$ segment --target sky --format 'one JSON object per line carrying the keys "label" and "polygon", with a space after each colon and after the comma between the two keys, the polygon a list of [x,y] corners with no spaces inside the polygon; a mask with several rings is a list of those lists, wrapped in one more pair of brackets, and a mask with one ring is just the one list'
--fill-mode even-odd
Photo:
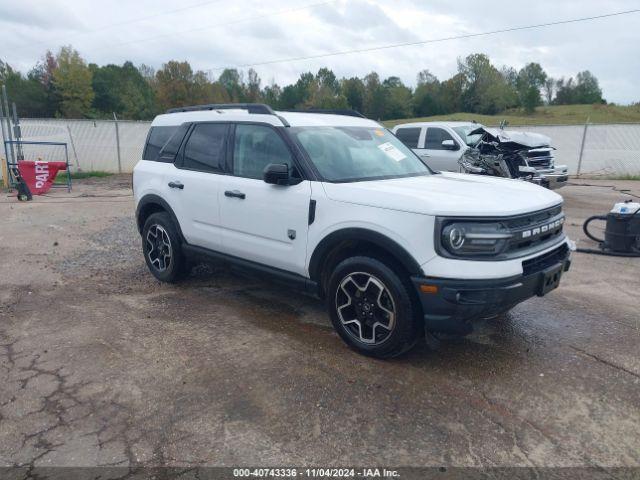
{"label": "sky", "polygon": [[[105,0],[100,2],[84,0],[0,0],[0,58],[26,74],[48,49],[55,52],[63,45],[73,45],[88,62],[101,65],[129,60],[136,65],[145,64],[158,69],[168,60],[188,60],[193,67],[217,77],[223,68],[402,43],[422,41],[576,18],[640,9],[640,0],[539,0],[535,1],[407,0],[208,0],[128,0]],[[472,53],[486,53],[497,67],[507,65],[519,68],[530,62],[539,62],[550,76],[555,78],[575,76],[579,71],[589,70],[599,79],[606,101],[624,104],[640,101],[640,16],[639,12],[630,14],[579,23],[344,55],[316,59],[278,62],[254,67],[265,85],[274,82],[282,85],[294,82],[301,73],[327,66],[339,77],[362,76],[376,70],[381,77],[398,76],[408,85],[415,86],[417,72],[426,68],[442,80],[456,73],[457,59]]]}

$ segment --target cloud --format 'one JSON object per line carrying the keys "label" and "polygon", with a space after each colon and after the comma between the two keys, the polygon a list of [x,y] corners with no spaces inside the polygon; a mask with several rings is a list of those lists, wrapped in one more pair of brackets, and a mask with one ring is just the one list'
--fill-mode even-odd
{"label": "cloud", "polygon": [[46,32],[48,30],[57,28],[62,24],[74,28],[83,28],[83,23],[70,6],[61,2],[51,1],[46,3],[46,8],[42,8],[44,4],[30,0],[25,0],[18,2],[10,2],[6,0],[0,1],[0,23],[4,23],[6,28],[11,26],[24,28],[35,29]]}
{"label": "cloud", "polygon": [[[269,0],[244,0],[205,3],[201,0],[190,0],[181,11],[164,14],[177,8],[175,2],[166,0],[91,2],[80,0],[20,1],[0,0],[0,26],[3,30],[3,42],[0,57],[16,68],[27,72],[47,49],[56,50],[61,45],[72,43],[88,61],[100,64],[121,63],[126,60],[158,67],[170,59],[187,59],[194,68],[219,74],[215,67],[232,66],[286,58],[319,55],[332,52],[439,38],[638,8],[636,0],[580,0],[523,2],[462,0],[454,2],[447,0],[337,0],[325,4],[322,0]],[[599,78],[607,100],[624,103],[640,100],[636,79],[640,77],[640,62],[635,61],[640,40],[640,13],[589,22],[422,45],[255,67],[265,84],[274,80],[281,85],[295,81],[301,72],[316,71],[323,65],[333,69],[337,76],[363,76],[376,69],[382,78],[396,74],[407,84],[413,85],[418,71],[427,68],[443,80],[455,73],[457,58],[478,52],[487,53],[496,66],[508,65],[518,68],[531,61],[538,61],[553,77],[572,76],[583,70],[590,70]]]}

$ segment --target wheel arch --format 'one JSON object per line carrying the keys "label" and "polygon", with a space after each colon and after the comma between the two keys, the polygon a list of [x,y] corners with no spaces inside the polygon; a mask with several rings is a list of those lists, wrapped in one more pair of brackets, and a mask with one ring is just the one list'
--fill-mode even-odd
{"label": "wheel arch", "polygon": [[184,242],[184,238],[180,226],[180,224],[173,210],[167,202],[159,196],[154,194],[148,194],[141,198],[136,209],[136,222],[138,230],[141,233],[147,218],[154,213],[165,212],[169,214],[176,227],[180,240]]}
{"label": "wheel arch", "polygon": [[311,256],[309,264],[309,275],[311,279],[317,282],[323,294],[326,283],[327,270],[331,270],[335,265],[352,254],[372,254],[376,257],[384,259],[390,259],[405,270],[410,275],[416,275],[421,274],[421,268],[417,261],[410,255],[408,251],[394,240],[381,233],[364,228],[355,228],[351,227],[338,230],[331,233],[318,243]]}

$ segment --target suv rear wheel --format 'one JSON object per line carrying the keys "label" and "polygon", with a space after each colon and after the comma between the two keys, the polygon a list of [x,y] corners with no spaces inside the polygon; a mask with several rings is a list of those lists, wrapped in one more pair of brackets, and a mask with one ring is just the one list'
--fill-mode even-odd
{"label": "suv rear wheel", "polygon": [[346,343],[360,353],[380,358],[388,358],[400,355],[414,346],[418,338],[418,332],[414,306],[407,285],[398,273],[377,259],[359,256],[346,259],[337,265],[329,280],[326,298],[331,320],[337,332]]}
{"label": "suv rear wheel", "polygon": [[159,212],[149,216],[144,225],[142,236],[142,244],[145,261],[150,271],[158,280],[171,283],[182,277],[186,270],[186,262],[183,255],[180,241],[176,226],[167,212]]}

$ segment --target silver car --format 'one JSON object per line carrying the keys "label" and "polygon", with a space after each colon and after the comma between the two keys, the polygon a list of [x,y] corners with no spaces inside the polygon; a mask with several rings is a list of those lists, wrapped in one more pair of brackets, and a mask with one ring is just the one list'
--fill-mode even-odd
{"label": "silver car", "polygon": [[392,131],[402,142],[410,148],[432,169],[438,171],[448,171],[516,178],[529,181],[553,189],[559,188],[565,185],[568,179],[568,168],[563,165],[556,166],[549,138],[537,133],[514,131],[485,127],[475,122],[419,122],[396,125]]}

